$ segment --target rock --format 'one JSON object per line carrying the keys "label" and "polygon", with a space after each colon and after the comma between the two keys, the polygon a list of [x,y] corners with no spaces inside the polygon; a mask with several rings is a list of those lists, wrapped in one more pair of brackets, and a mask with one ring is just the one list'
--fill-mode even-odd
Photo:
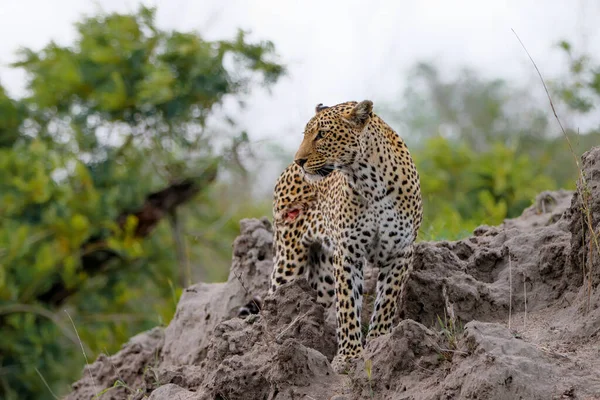
{"label": "rock", "polygon": [[[164,339],[164,333],[162,328],[155,328],[151,330],[132,337],[123,347],[121,351],[110,357],[101,354],[94,363],[84,368],[81,379],[72,385],[73,392],[67,396],[65,400],[84,400],[95,399],[97,395],[104,391],[99,398],[103,400],[119,400],[125,398],[131,394],[125,386],[136,388],[137,394],[141,396],[152,391],[155,387],[150,378],[150,368],[158,368],[158,358]],[[119,380],[123,385],[114,386]]]}
{"label": "rock", "polygon": [[265,325],[265,331],[275,333],[275,341],[281,343],[289,338],[296,338],[301,344],[319,351],[330,360],[334,357],[337,348],[335,332],[335,324],[325,324],[325,311],[322,306],[316,303],[316,291],[312,289],[305,279],[300,279],[291,284],[286,284],[281,287],[275,297],[266,299],[263,317]]}
{"label": "rock", "polygon": [[[565,393],[569,393],[587,396],[600,393],[600,375],[593,376],[589,371],[581,370],[572,359],[519,339],[503,325],[473,321],[465,326],[466,344],[471,356],[461,359],[446,378],[442,389],[447,393],[454,390],[454,395],[459,398],[524,399],[560,399]],[[457,381],[461,382],[460,386],[455,385]]]}
{"label": "rock", "polygon": [[152,393],[148,400],[170,400],[174,399],[181,400],[196,400],[201,398],[195,393],[187,390],[181,387],[174,384],[166,384],[168,385],[161,386],[152,392]]}
{"label": "rock", "polygon": [[[569,209],[568,191],[554,192],[545,192],[538,196],[534,205],[525,210],[521,217],[506,221],[500,228],[482,227],[475,230],[475,236],[454,242],[421,242],[416,245],[414,270],[408,283],[403,297],[399,299],[400,315],[404,318],[409,318],[429,326],[435,325],[439,319],[452,314],[464,324],[472,320],[490,321],[508,317],[510,301],[514,310],[523,310],[527,299],[528,309],[532,311],[544,307],[561,296],[569,287],[573,273],[567,259],[570,249],[570,234],[567,220],[561,216]],[[538,204],[547,204],[542,210]]]}
{"label": "rock", "polygon": [[356,398],[377,398],[394,393],[402,393],[407,391],[409,387],[416,386],[423,376],[422,372],[436,368],[440,361],[443,347],[440,335],[428,329],[423,325],[411,320],[405,320],[393,329],[391,333],[377,338],[368,344],[365,349],[364,360],[359,361],[351,372],[351,377]]}
{"label": "rock", "polygon": [[283,399],[313,393],[318,388],[319,397],[333,388],[337,382],[332,371],[327,358],[323,353],[328,354],[332,357],[335,350],[335,338],[333,329],[324,325],[324,308],[316,302],[316,294],[304,278],[285,285],[272,297],[266,299],[264,308],[258,320],[247,320],[235,319],[221,323],[215,330],[204,367],[211,374],[206,377],[203,387],[210,396],[219,395],[231,400],[238,399],[257,399],[277,397]]}
{"label": "rock", "polygon": [[270,223],[266,219],[260,220],[245,219],[241,221],[241,232],[233,246],[233,261],[227,283],[199,283],[186,289],[180,299],[175,316],[165,331],[165,343],[163,351],[164,363],[174,365],[199,363],[205,358],[213,329],[220,323],[235,316],[239,308],[246,303],[250,293],[266,296],[268,277],[272,268],[273,248],[272,250],[273,236]]}
{"label": "rock", "polygon": [[[241,221],[241,232],[234,244],[230,276],[226,283],[193,285],[182,294],[175,317],[165,330],[157,328],[134,337],[111,357],[101,356],[83,371],[82,379],[74,384],[67,400],[91,399],[100,393],[99,400],[131,398],[208,400],[377,399],[385,400],[416,399],[600,399],[599,337],[600,325],[600,250],[595,250],[594,235],[598,235],[600,216],[600,147],[584,153],[582,165],[586,180],[575,193],[565,191],[543,192],[520,217],[504,221],[499,227],[479,226],[470,237],[458,241],[424,242],[416,244],[414,269],[399,299],[398,323],[390,333],[367,342],[364,353],[343,376],[333,372],[330,362],[336,351],[334,308],[326,310],[316,302],[315,292],[303,278],[285,285],[272,296],[266,296],[272,264],[272,229],[267,219]],[[365,270],[365,310],[362,323],[367,324],[377,278],[377,269]],[[264,300],[246,319],[237,318],[239,308],[256,297]],[[127,385],[113,387],[118,379]]]}

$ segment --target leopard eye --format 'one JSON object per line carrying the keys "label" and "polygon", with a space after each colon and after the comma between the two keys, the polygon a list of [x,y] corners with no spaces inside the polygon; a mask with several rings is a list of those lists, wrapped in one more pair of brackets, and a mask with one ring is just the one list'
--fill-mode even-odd
{"label": "leopard eye", "polygon": [[318,131],[316,136],[314,140],[318,140],[323,138],[325,133],[326,132],[320,131]]}

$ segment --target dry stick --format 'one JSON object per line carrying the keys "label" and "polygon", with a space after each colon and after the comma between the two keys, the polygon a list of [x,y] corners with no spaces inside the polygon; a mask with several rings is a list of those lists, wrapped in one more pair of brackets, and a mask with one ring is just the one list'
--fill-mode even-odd
{"label": "dry stick", "polygon": [[185,288],[191,285],[191,273],[190,266],[185,238],[181,225],[181,221],[178,217],[177,210],[173,210],[168,213],[168,217],[172,233],[178,267],[179,283],[182,288]]}
{"label": "dry stick", "polygon": [[511,327],[512,307],[512,264],[511,260],[510,251],[508,252],[509,266],[509,313],[508,328],[510,331]]}
{"label": "dry stick", "polygon": [[[582,259],[582,271],[583,279],[582,286],[586,286],[586,280],[588,275],[586,254],[587,253],[583,252]],[[582,233],[585,229],[585,224],[582,218],[581,223]],[[582,238],[582,241],[584,241],[584,238]]]}
{"label": "dry stick", "polygon": [[443,348],[437,345],[435,345],[435,346],[439,352],[447,352],[459,354],[463,355],[467,355],[470,353],[463,351],[459,350],[455,350],[451,349]]}
{"label": "dry stick", "polygon": [[[241,280],[241,276],[234,272],[234,275],[239,282],[242,287],[248,296],[252,296],[248,289],[246,287],[242,279]],[[259,311],[259,315],[260,315],[262,311],[262,307],[259,306],[255,300],[253,296],[251,300],[255,306],[256,306]]]}
{"label": "dry stick", "polygon": [[[592,216],[588,205],[586,210],[587,212],[588,221],[588,226],[591,233],[590,246],[593,250],[593,245],[595,243],[598,254],[600,254],[600,245],[598,241],[598,237],[599,235],[594,231],[593,226]],[[589,197],[591,197],[591,196],[588,192],[586,195],[586,201],[589,201]],[[592,242],[593,239],[593,243]]]}
{"label": "dry stick", "polygon": [[455,329],[456,325],[456,319],[453,306],[449,299],[447,292],[447,286],[443,284],[442,291],[442,292],[445,304],[446,311],[450,318],[453,330]]}
{"label": "dry stick", "polygon": [[302,315],[297,316],[291,323],[289,323],[287,327],[286,327],[277,335],[276,340],[277,341],[279,341],[282,336],[298,322],[302,320],[304,318],[309,314],[311,310],[308,311]]}
{"label": "dry stick", "polygon": [[560,127],[562,132],[566,139],[572,154],[575,162],[580,172],[581,178],[584,179],[576,154],[573,148],[570,140],[558,116],[554,105],[548,89],[539,69],[537,65],[528,51],[526,47],[514,29],[510,28],[523,48],[533,65],[541,81],[545,91],[554,115]]}
{"label": "dry stick", "polygon": [[[587,301],[587,309],[589,312],[591,305],[592,283],[592,278],[593,256],[593,247],[592,238],[590,238],[589,254],[588,263],[589,267],[588,268],[588,285],[587,290],[588,294]],[[592,218],[588,214],[588,218]],[[592,233],[593,235],[593,231],[592,229]]]}
{"label": "dry stick", "polygon": [[523,277],[524,281],[524,305],[525,309],[524,318],[524,324],[523,328],[524,332],[526,330],[527,318],[527,298],[526,281],[526,277],[524,273]]}
{"label": "dry stick", "polygon": [[89,364],[86,353],[84,349],[83,343],[81,340],[76,327],[70,315],[67,310],[64,310],[71,322],[82,350],[83,355],[86,363],[86,366],[88,366],[88,370],[90,377],[91,377],[94,390],[94,393],[98,393],[97,387],[94,376],[93,375],[89,367]]}
{"label": "dry stick", "polygon": [[543,199],[542,202],[542,210],[545,215],[546,212],[545,206],[545,202]]}
{"label": "dry stick", "polygon": [[415,362],[414,361],[413,365],[418,368],[422,370],[430,373],[433,374],[435,371],[425,368],[419,365]]}

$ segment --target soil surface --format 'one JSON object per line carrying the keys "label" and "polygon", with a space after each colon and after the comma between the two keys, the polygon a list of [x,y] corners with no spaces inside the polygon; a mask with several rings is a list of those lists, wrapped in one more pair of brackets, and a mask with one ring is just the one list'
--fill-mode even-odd
{"label": "soil surface", "polygon": [[[600,249],[595,246],[600,239],[600,146],[582,155],[585,182],[580,180],[577,191],[542,192],[523,214],[496,227],[480,226],[466,239],[450,242],[418,242],[414,270],[399,300],[397,324],[391,333],[367,343],[364,355],[344,374],[335,374],[329,364],[336,351],[334,310],[326,310],[315,302],[316,294],[303,279],[287,284],[272,297],[265,297],[273,258],[271,225],[266,218],[241,220],[241,233],[233,245],[233,261],[227,283],[199,283],[184,290],[174,318],[166,329],[156,328],[133,337],[115,356],[101,356],[85,369],[67,400],[100,399],[262,400],[441,399],[600,399]],[[376,271],[366,271],[364,322],[368,321]],[[239,308],[256,297],[260,311],[243,319],[237,317]]]}

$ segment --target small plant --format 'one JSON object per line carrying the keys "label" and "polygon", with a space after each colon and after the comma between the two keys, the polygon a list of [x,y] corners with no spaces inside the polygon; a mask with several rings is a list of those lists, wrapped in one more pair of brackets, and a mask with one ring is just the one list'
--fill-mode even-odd
{"label": "small plant", "polygon": [[441,333],[444,335],[447,344],[447,348],[445,349],[440,348],[440,357],[447,361],[452,361],[452,357],[454,353],[458,350],[458,342],[460,337],[464,331],[462,324],[457,322],[451,318],[447,318],[446,314],[444,312],[444,320],[438,314],[437,318]]}
{"label": "small plant", "polygon": [[126,383],[119,379],[113,384],[113,386],[106,388],[99,392],[94,396],[94,399],[98,399],[103,395],[109,391],[116,388],[122,388],[126,389],[129,393],[133,394],[137,394],[140,393],[140,389],[134,389],[128,386]]}
{"label": "small plant", "polygon": [[366,338],[368,333],[369,327],[369,323],[367,322],[368,323],[364,323],[361,325],[361,329],[363,338]]}
{"label": "small plant", "polygon": [[143,376],[145,377],[149,376],[152,380],[152,390],[156,389],[161,386],[159,374],[156,368],[152,366],[149,365],[144,368],[143,372]]}
{"label": "small plant", "polygon": [[366,372],[369,385],[370,397],[374,399],[374,394],[372,386],[372,379],[371,381],[372,373],[372,361],[371,359],[367,359],[366,361],[365,359],[365,370]]}

